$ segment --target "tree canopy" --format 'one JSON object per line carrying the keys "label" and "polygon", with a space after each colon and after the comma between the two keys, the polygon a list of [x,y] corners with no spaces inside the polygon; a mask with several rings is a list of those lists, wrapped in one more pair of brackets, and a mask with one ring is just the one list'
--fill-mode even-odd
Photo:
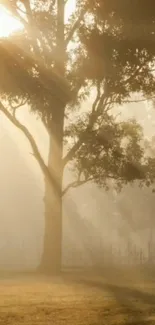
{"label": "tree canopy", "polygon": [[[101,186],[107,187],[107,179],[114,179],[118,185],[137,179],[141,180],[152,179],[154,171],[153,158],[148,160],[144,155],[144,149],[142,145],[143,132],[140,126],[133,120],[127,122],[119,121],[113,114],[115,106],[134,101],[135,96],[140,100],[153,98],[155,86],[154,69],[155,49],[154,44],[155,22],[155,4],[153,0],[146,1],[142,0],[76,0],[76,9],[68,21],[64,22],[60,11],[59,16],[57,10],[58,1],[31,1],[27,0],[17,1],[8,1],[4,0],[0,2],[16,17],[23,23],[23,30],[0,40],[0,94],[4,113],[4,105],[9,109],[9,113],[15,119],[16,108],[23,104],[27,104],[33,112],[40,116],[48,130],[55,110],[61,110],[61,105],[65,106],[65,125],[63,133],[63,140],[67,153],[63,158],[64,168],[68,162],[72,162],[77,173],[77,180],[70,186],[77,186],[87,181],[95,181]],[[60,29],[60,24],[64,24],[64,30]],[[150,162],[153,172],[149,173]],[[61,1],[65,6],[65,1]]]}

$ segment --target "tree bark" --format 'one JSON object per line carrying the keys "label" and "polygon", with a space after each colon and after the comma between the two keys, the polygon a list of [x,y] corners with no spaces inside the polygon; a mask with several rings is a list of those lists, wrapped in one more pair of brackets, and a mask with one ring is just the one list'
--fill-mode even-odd
{"label": "tree bark", "polygon": [[48,166],[51,174],[54,175],[55,181],[52,185],[46,177],[45,182],[45,196],[44,200],[45,206],[45,221],[44,238],[44,242],[43,253],[41,263],[41,270],[44,272],[48,272],[56,274],[60,273],[61,269],[62,249],[62,192],[63,170],[62,160],[63,150],[63,133],[64,113],[64,109],[59,107],[55,112],[53,116],[51,128],[52,131],[50,137],[49,151]]}
{"label": "tree bark", "polygon": [[61,272],[62,238],[62,200],[60,196],[56,195],[52,189],[51,188],[51,184],[49,184],[46,180],[45,187],[45,197],[44,201],[45,205],[45,219],[44,238],[43,251],[41,263],[40,268],[41,272],[46,273],[54,274],[58,274]]}
{"label": "tree bark", "polygon": [[[50,132],[50,141],[49,150],[48,167],[51,175],[56,179],[52,186],[48,179],[45,179],[45,222],[44,245],[42,258],[41,263],[41,268],[44,272],[48,272],[57,274],[61,272],[62,248],[62,192],[63,170],[62,158],[63,154],[63,143],[64,121],[65,108],[66,104],[63,100],[60,88],[59,100],[55,100],[55,105],[52,103],[54,107],[52,110],[52,119],[49,126]],[[55,72],[63,78],[65,78],[65,48],[64,25],[64,7],[65,3],[64,0],[57,0],[57,45],[56,49]]]}

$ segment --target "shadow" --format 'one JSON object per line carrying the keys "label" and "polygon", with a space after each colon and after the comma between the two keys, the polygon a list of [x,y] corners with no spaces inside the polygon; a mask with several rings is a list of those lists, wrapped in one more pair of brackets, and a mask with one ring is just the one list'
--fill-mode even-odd
{"label": "shadow", "polygon": [[[95,279],[95,276],[86,276],[80,275],[71,279],[81,285],[85,285],[93,289],[97,289],[105,295],[105,299],[109,299],[109,297],[113,299],[119,307],[119,309],[116,308],[116,311],[112,311],[116,318],[120,312],[120,316],[124,315],[124,321],[119,324],[126,325],[141,325],[145,324],[147,325],[151,325],[155,324],[155,292],[147,292],[143,290],[143,288],[139,289],[134,287],[125,286],[122,284],[110,283],[110,278],[109,280],[105,278],[100,277],[99,279]],[[104,306],[100,312],[103,316],[104,319]],[[106,292],[110,296],[106,298]]]}
{"label": "shadow", "polygon": [[92,279],[80,279],[80,283],[82,280],[83,284],[84,284],[97,288],[101,290],[107,291],[111,293],[116,297],[123,300],[123,302],[125,298],[129,299],[129,298],[143,302],[143,303],[155,306],[155,293],[152,293],[144,292],[140,290],[134,288],[130,288],[126,286],[122,286],[114,284],[110,284],[104,283],[100,281],[96,281]]}

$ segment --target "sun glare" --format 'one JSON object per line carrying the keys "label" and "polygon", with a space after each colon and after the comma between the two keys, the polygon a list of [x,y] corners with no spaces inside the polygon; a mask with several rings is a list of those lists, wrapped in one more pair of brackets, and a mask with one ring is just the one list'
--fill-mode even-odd
{"label": "sun glare", "polygon": [[70,16],[74,11],[76,6],[76,0],[68,0],[65,7],[66,11],[65,9],[65,19],[67,22]]}
{"label": "sun glare", "polygon": [[[0,6],[0,37],[7,37],[14,32],[18,30],[22,29],[22,24],[16,19],[9,14],[5,8],[1,5]],[[66,4],[65,19],[67,21],[72,13],[74,11],[75,7],[76,0],[68,0]]]}
{"label": "sun glare", "polygon": [[3,6],[0,6],[0,37],[5,37],[9,36],[9,35],[17,30],[18,30],[22,29],[22,25],[18,20],[14,18],[7,12]]}

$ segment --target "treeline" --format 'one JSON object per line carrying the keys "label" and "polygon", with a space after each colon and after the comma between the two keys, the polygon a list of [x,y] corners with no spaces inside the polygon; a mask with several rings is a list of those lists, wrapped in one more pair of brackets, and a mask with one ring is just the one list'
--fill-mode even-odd
{"label": "treeline", "polygon": [[124,266],[128,265],[133,266],[147,265],[151,265],[155,264],[155,254],[154,245],[153,241],[149,241],[144,249],[135,244],[130,240],[127,244],[121,247],[118,247],[117,244],[109,245],[104,245],[97,249],[92,249],[88,250],[88,254],[87,256],[79,250],[77,251],[66,260],[64,266],[75,267],[85,267],[87,266],[95,268],[103,268],[107,266]]}

